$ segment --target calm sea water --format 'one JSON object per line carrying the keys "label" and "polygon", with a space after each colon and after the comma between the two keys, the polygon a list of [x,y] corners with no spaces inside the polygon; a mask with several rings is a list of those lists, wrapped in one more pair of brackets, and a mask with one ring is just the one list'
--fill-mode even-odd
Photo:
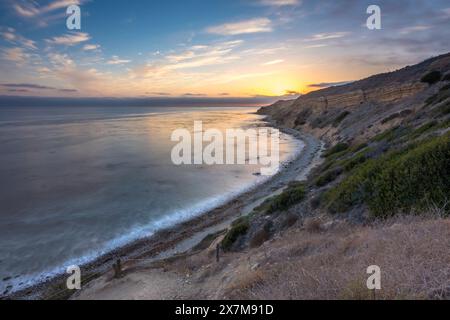
{"label": "calm sea water", "polygon": [[[10,285],[16,290],[64,270],[68,265],[86,262],[112,249],[198,215],[219,205],[265,179],[254,175],[260,169],[256,166],[244,165],[214,165],[176,166],[172,164],[170,154],[175,142],[170,141],[172,131],[178,128],[186,128],[192,131],[194,120],[202,120],[205,128],[247,128],[263,125],[261,117],[254,114],[256,109],[247,108],[127,107],[93,107],[21,108],[0,108],[0,294]],[[300,142],[283,134],[280,149],[281,160],[286,160],[299,150]]]}

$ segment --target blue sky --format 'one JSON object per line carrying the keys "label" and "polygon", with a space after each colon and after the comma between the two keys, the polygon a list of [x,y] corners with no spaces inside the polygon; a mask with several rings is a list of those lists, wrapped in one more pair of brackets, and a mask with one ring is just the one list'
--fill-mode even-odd
{"label": "blue sky", "polygon": [[[232,97],[275,96],[307,92],[317,88],[317,84],[356,80],[372,74],[392,70],[450,51],[450,4],[448,0],[421,1],[417,0],[375,1],[353,0],[329,1],[295,0],[183,0],[147,1],[89,0],[3,0],[0,5],[0,71],[3,76],[0,82],[0,94],[7,95],[71,96],[95,97],[99,96],[142,97],[180,96],[189,97]],[[80,5],[82,29],[78,31],[69,31],[66,27],[66,8],[71,4]],[[365,24],[368,15],[365,10],[372,4],[380,5],[382,15],[382,30],[368,30]]]}

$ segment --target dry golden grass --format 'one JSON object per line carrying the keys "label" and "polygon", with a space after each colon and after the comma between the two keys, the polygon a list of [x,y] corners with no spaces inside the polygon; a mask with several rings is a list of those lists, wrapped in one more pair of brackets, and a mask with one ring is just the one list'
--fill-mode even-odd
{"label": "dry golden grass", "polygon": [[[303,230],[298,229],[290,230],[266,248],[267,252],[263,256],[258,248],[246,254],[261,257],[257,274],[251,270],[240,274],[227,293],[227,297],[241,299],[410,299],[445,298],[450,288],[450,220],[434,215],[430,217],[401,217],[382,222],[378,222],[370,226],[355,226],[345,223],[318,233],[317,223],[313,222]],[[375,296],[366,288],[367,267],[371,265],[380,265],[382,276],[382,290],[376,292]]]}

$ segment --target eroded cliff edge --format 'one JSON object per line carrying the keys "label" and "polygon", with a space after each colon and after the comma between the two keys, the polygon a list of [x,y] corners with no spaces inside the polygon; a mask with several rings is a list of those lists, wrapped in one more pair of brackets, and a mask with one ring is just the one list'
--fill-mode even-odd
{"label": "eroded cliff edge", "polygon": [[421,81],[422,77],[428,72],[439,71],[445,75],[450,69],[450,53],[424,61],[419,64],[411,66],[392,72],[377,75],[345,85],[318,90],[302,96],[295,100],[279,101],[272,105],[262,108],[257,112],[261,114],[268,115],[279,124],[305,132],[311,133],[317,137],[333,144],[339,141],[364,141],[388,129],[397,125],[406,118],[410,119],[416,116],[423,107],[426,99],[439,91],[439,87],[430,85]]}

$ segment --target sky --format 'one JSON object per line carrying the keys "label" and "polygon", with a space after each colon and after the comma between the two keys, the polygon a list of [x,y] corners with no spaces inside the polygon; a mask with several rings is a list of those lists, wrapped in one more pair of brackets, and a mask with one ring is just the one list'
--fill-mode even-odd
{"label": "sky", "polygon": [[[126,0],[1,0],[0,8],[0,95],[20,96],[69,97],[153,97],[210,98],[295,96],[325,87],[360,79],[373,74],[395,70],[450,51],[450,2],[446,0],[423,1],[419,0],[340,0],[329,1],[307,0]],[[69,30],[66,25],[66,10],[73,3],[81,8],[81,30]],[[368,17],[367,8],[374,3],[381,8],[381,30],[368,30],[366,23]]]}

